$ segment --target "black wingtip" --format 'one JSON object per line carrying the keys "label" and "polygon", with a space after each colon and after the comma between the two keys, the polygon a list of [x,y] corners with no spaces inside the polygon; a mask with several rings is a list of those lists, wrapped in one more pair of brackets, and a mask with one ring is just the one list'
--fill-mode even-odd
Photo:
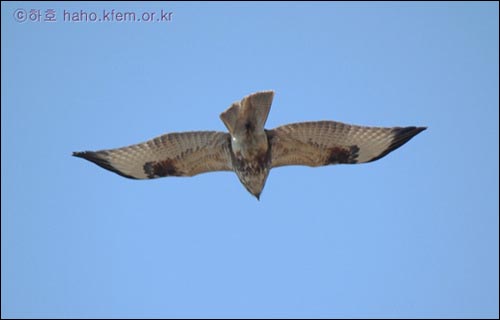
{"label": "black wingtip", "polygon": [[370,160],[369,162],[375,161],[385,156],[403,145],[410,140],[415,136],[421,132],[427,129],[427,127],[419,127],[412,126],[408,127],[398,127],[394,128],[392,132],[395,135],[392,142],[387,149],[378,156]]}
{"label": "black wingtip", "polygon": [[76,157],[82,158],[92,162],[104,168],[109,170],[113,170],[113,169],[110,164],[104,157],[100,156],[98,152],[88,151],[84,151],[82,152],[73,152],[72,155]]}
{"label": "black wingtip", "polygon": [[138,178],[125,174],[122,172],[118,170],[110,164],[110,162],[104,157],[107,155],[106,151],[92,152],[94,151],[86,151],[82,152],[73,152],[72,155],[73,156],[82,158],[92,162],[101,167],[117,174],[126,178],[134,179]]}
{"label": "black wingtip", "polygon": [[85,158],[84,154],[87,152],[74,152],[73,151],[72,156],[83,158]]}
{"label": "black wingtip", "polygon": [[99,157],[97,152],[89,151],[84,151],[82,152],[73,152],[72,155],[73,156],[82,158],[88,160],[97,164],[98,163],[105,161],[107,162],[107,161],[100,157]]}

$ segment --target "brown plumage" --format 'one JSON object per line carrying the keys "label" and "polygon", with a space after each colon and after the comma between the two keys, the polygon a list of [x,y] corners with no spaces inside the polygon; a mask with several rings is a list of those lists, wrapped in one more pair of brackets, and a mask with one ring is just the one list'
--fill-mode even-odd
{"label": "brown plumage", "polygon": [[200,131],[166,134],[145,142],[121,148],[97,151],[74,152],[73,155],[87,159],[106,169],[128,178],[137,179],[148,179],[171,176],[192,176],[206,172],[217,171],[234,171],[244,186],[250,193],[259,198],[271,168],[288,165],[304,165],[313,167],[334,164],[352,164],[376,161],[401,146],[426,128],[422,127],[395,127],[391,128],[356,126],[333,121],[304,122],[285,125],[271,130],[263,129],[274,97],[274,91],[265,91],[252,94],[233,104],[219,116],[230,133],[211,131]]}

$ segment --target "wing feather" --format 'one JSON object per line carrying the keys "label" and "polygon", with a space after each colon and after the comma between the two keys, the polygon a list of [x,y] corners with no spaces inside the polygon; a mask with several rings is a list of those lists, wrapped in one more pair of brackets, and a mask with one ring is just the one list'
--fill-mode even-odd
{"label": "wing feather", "polygon": [[368,162],[377,160],[403,145],[418,133],[426,129],[425,127],[396,127],[390,128],[358,126],[332,121],[320,121],[316,122],[304,122],[285,125],[267,131],[268,138],[271,149],[271,167],[276,167],[288,165],[304,165],[312,167],[333,164],[344,163],[351,164]]}
{"label": "wing feather", "polygon": [[73,155],[90,161],[106,169],[128,178],[137,179],[149,179],[170,176],[189,176],[212,171],[232,171],[230,151],[230,137],[227,133],[211,131],[194,131],[192,132],[174,133],[166,134],[145,142],[121,148],[96,151],[74,152]]}

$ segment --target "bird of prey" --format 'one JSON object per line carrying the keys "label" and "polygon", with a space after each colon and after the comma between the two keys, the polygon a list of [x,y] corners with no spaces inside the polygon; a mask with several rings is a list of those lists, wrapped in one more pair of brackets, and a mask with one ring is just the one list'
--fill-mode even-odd
{"label": "bird of prey", "polygon": [[277,167],[289,165],[304,165],[313,167],[337,164],[353,164],[370,162],[380,159],[407,142],[427,127],[372,127],[353,125],[332,121],[301,122],[284,125],[270,130],[264,128],[274,96],[274,91],[263,91],[248,95],[241,100],[233,104],[219,116],[229,132],[207,131],[197,131],[166,134],[145,142],[115,149],[95,151],[74,152],[72,156],[81,157],[122,176],[133,179],[149,179],[172,176],[190,176],[213,171],[234,171],[245,188],[259,200],[270,170]]}

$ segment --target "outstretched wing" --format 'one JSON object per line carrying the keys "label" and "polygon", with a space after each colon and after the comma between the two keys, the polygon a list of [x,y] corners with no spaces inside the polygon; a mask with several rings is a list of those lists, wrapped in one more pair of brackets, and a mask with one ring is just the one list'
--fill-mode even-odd
{"label": "outstretched wing", "polygon": [[135,179],[149,179],[170,176],[189,176],[212,171],[232,171],[230,151],[230,137],[227,133],[211,131],[200,131],[198,132],[190,132],[166,134],[146,142],[116,149],[96,151],[74,152],[73,155],[91,161],[104,168],[125,177]]}
{"label": "outstretched wing", "polygon": [[423,127],[395,127],[391,128],[356,126],[333,121],[318,121],[289,124],[267,131],[268,138],[271,148],[271,166],[276,167],[288,165],[306,165],[311,167],[340,163],[351,164],[376,161],[404,144],[417,134],[427,128]]}

